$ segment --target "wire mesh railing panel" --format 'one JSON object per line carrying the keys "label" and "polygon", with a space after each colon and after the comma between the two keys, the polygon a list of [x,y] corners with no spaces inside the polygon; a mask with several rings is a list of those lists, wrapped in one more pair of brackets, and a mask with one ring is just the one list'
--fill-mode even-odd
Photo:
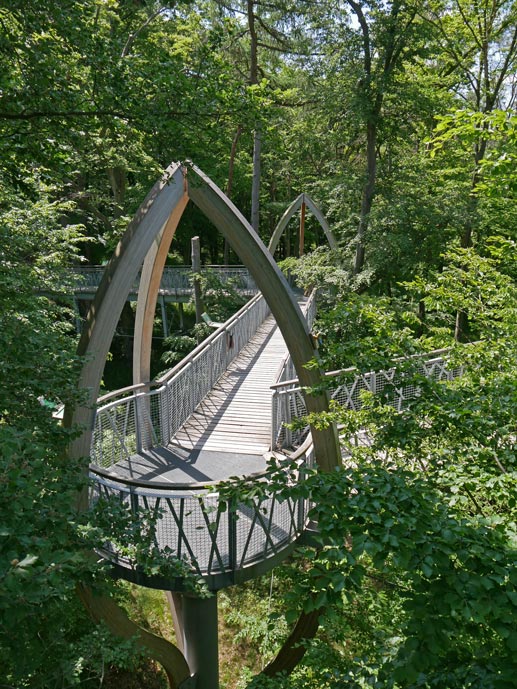
{"label": "wire mesh railing panel", "polygon": [[161,289],[169,291],[182,291],[186,292],[192,290],[191,275],[192,277],[192,270],[190,266],[166,266],[163,271],[160,284]]}
{"label": "wire mesh railing panel", "polygon": [[[114,501],[115,505],[126,510],[127,519],[119,527],[115,521],[105,541],[98,546],[111,559],[131,568],[139,567],[138,554],[157,552],[186,562],[193,572],[205,576],[229,573],[275,556],[296,539],[304,529],[308,506],[305,500],[268,495],[257,498],[250,503],[222,501],[217,493],[202,491],[196,495],[191,491],[162,491],[135,487],[125,484],[123,480],[103,478],[92,470],[91,477],[90,502],[92,506],[101,501]],[[129,535],[138,541],[140,550],[133,549],[127,541]]]}
{"label": "wire mesh railing panel", "polygon": [[190,384],[190,377],[182,372],[167,382],[165,396],[167,400],[167,407],[169,423],[168,432],[168,436],[165,440],[165,444],[169,443],[170,438],[174,436],[188,418],[194,405],[194,392]]}
{"label": "wire mesh railing panel", "polygon": [[[249,296],[257,293],[258,289],[247,268],[240,266],[202,266],[201,273],[213,272],[223,285],[231,281],[234,288]],[[165,266],[161,278],[160,289],[165,292],[183,294],[191,292],[193,271],[191,266]],[[105,271],[105,266],[79,266],[71,270],[75,283],[75,289],[79,291],[83,289],[94,290],[99,287]],[[140,279],[140,273],[135,280],[131,288],[133,292],[138,291]]]}
{"label": "wire mesh railing panel", "polygon": [[233,317],[182,362],[176,372],[158,382],[159,387],[150,390],[137,386],[138,390],[130,394],[121,390],[122,397],[111,396],[111,401],[98,409],[95,416],[91,450],[92,463],[100,467],[107,468],[140,452],[156,446],[166,446],[224,373],[231,362],[247,344],[270,312],[264,297],[256,297]]}
{"label": "wire mesh railing panel", "polygon": [[92,437],[91,458],[93,464],[106,468],[126,459],[136,452],[139,445],[139,425],[137,421],[136,398],[134,395],[107,405],[99,410],[96,415]]}
{"label": "wire mesh railing panel", "polygon": [[163,394],[163,389],[137,395],[135,401],[136,405],[139,434],[138,436],[139,444],[136,451],[145,450],[160,444],[162,436],[162,417],[161,410]]}
{"label": "wire mesh railing panel", "polygon": [[317,296],[317,291],[313,290],[307,302],[305,312],[305,317],[309,330],[311,330],[313,326],[317,311],[317,304],[316,300]]}
{"label": "wire mesh railing panel", "polygon": [[265,299],[261,298],[255,303],[254,307],[246,310],[235,324],[229,327],[227,331],[228,343],[228,364],[242,351],[255,334],[260,326],[271,312]]}
{"label": "wire mesh railing panel", "polygon": [[[433,352],[432,358],[424,359],[412,366],[411,371],[400,371],[396,368],[376,372],[360,373],[351,369],[329,375],[329,392],[330,398],[346,409],[358,411],[362,408],[362,394],[366,392],[385,395],[386,401],[400,411],[408,400],[416,398],[421,392],[421,388],[414,379],[414,373],[439,381],[450,380],[462,375],[463,367],[448,368],[447,357],[435,357]],[[285,427],[296,419],[300,419],[307,414],[304,396],[296,381],[289,380],[286,385],[275,389],[273,400],[272,429],[273,447],[297,447],[303,442],[309,430],[308,426],[293,430]],[[332,386],[331,379],[336,378],[336,383]]]}
{"label": "wire mesh railing panel", "polygon": [[[284,394],[287,389],[295,390],[298,386],[297,382],[295,383],[286,384],[286,388],[274,391],[272,396],[271,407],[272,419],[271,430],[271,448],[292,446],[292,432],[284,426],[299,415],[293,409],[293,403],[287,400]],[[290,354],[288,353],[282,362],[275,380],[275,385],[288,381],[292,381],[298,376]],[[311,330],[316,314],[316,299],[317,293],[314,289],[305,306],[305,316],[309,330]]]}

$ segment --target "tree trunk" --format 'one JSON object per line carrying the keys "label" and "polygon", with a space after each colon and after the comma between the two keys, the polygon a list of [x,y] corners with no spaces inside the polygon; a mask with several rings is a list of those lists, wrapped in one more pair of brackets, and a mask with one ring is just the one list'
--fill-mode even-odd
{"label": "tree trunk", "polygon": [[123,212],[127,181],[126,170],[121,167],[115,167],[113,168],[108,168],[107,172],[111,187],[115,206],[114,213],[114,217],[117,218],[121,216]]}
{"label": "tree trunk", "polygon": [[270,677],[283,673],[289,675],[296,667],[305,654],[307,647],[303,642],[314,638],[319,626],[319,618],[322,612],[322,608],[308,613],[302,613],[295,627],[279,651],[276,657],[266,666],[262,672],[263,675]]}
{"label": "tree trunk", "polygon": [[260,211],[260,189],[261,167],[260,152],[261,154],[261,130],[260,125],[257,124],[254,134],[253,159],[252,193],[251,204],[251,225],[257,233],[259,229]]}
{"label": "tree trunk", "polygon": [[[231,198],[234,174],[234,166],[238,141],[242,132],[242,127],[240,124],[237,128],[235,135],[233,139],[230,154],[228,175],[228,179],[226,189],[226,197]],[[224,266],[229,264],[229,250],[230,248],[228,240],[224,238],[223,262]]]}
{"label": "tree trunk", "polygon": [[[479,166],[485,155],[487,141],[483,138],[475,150],[475,159],[474,172],[472,176],[470,195],[467,207],[466,219],[460,239],[460,246],[465,249],[473,246],[473,241],[472,237],[475,224],[475,217],[477,213],[478,199],[475,193],[475,190],[481,178],[479,171]],[[464,311],[458,310],[456,315],[454,339],[459,342],[467,340],[468,322],[468,316]]]}
{"label": "tree trunk", "polygon": [[[252,182],[251,205],[251,224],[254,230],[258,232],[260,210],[259,206],[261,165],[260,157],[261,153],[261,127],[259,122],[255,122],[255,126],[253,144],[253,167]],[[247,5],[248,27],[250,35],[250,68],[249,81],[250,85],[258,84],[258,38],[256,30],[254,10],[255,0],[248,0]]]}
{"label": "tree trunk", "polygon": [[369,217],[373,202],[375,191],[377,164],[376,150],[377,136],[377,126],[373,118],[367,123],[367,148],[366,155],[367,161],[366,182],[363,189],[360,218],[357,236],[357,243],[353,275],[357,275],[363,269],[365,258],[365,241],[369,223]]}

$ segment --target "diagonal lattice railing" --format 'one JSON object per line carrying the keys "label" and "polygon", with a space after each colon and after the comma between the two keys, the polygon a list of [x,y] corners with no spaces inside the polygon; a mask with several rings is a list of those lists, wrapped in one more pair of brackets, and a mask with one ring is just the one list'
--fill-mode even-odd
{"label": "diagonal lattice railing", "polygon": [[[330,398],[346,409],[359,410],[362,404],[362,392],[381,393],[388,388],[392,397],[392,404],[399,412],[407,400],[412,399],[420,392],[417,384],[408,383],[406,374],[395,367],[385,370],[362,373],[353,368],[332,372],[326,374]],[[283,380],[272,386],[273,391],[272,408],[272,447],[277,449],[299,446],[308,434],[308,426],[294,430],[287,426],[296,419],[302,418],[307,414],[303,392],[296,378],[289,380]],[[461,375],[462,368],[450,369],[446,355],[448,350],[439,350],[423,356],[418,355],[415,359],[420,359],[412,371],[412,375],[416,373],[438,381],[449,380]]]}
{"label": "diagonal lattice railing", "polygon": [[147,385],[132,386],[105,396],[98,401],[105,402],[97,410],[94,422],[91,450],[91,461],[93,465],[106,468],[154,446],[167,446],[171,439],[213,387],[232,361],[247,344],[270,312],[267,303],[261,295],[257,295],[239,311],[215,331],[176,366],[158,380]]}
{"label": "diagonal lattice railing", "polygon": [[[254,482],[254,496],[244,501],[238,497],[221,497],[216,490],[216,483],[194,484],[149,483],[115,476],[102,469],[93,469],[90,502],[95,505],[104,500],[113,500],[126,508],[140,528],[152,521],[150,550],[184,562],[193,573],[205,578],[213,589],[247,579],[284,557],[286,549],[291,547],[305,529],[309,505],[304,498],[291,496],[283,490],[281,495],[267,489],[266,475],[247,477]],[[122,568],[126,578],[152,586],[165,586],[159,567],[148,571],[114,539],[103,544],[101,550],[108,559]],[[302,453],[298,453],[296,473],[291,472],[291,480],[296,483],[304,479],[305,471],[314,464],[312,445]],[[257,484],[263,484],[265,490],[256,490]]]}

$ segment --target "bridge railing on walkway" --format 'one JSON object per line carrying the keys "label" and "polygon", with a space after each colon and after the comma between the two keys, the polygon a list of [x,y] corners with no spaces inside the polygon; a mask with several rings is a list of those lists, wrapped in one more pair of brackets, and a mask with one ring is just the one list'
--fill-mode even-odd
{"label": "bridge railing on walkway", "polygon": [[[287,353],[280,365],[276,376],[273,391],[271,406],[272,421],[271,428],[271,448],[286,446],[280,442],[280,434],[286,431],[284,423],[288,417],[289,410],[281,407],[288,399],[286,395],[277,394],[277,389],[283,390],[283,387],[277,388],[283,384],[294,383],[289,387],[294,387],[298,386],[297,374],[291,356]],[[311,330],[316,316],[317,308],[316,300],[317,298],[317,290],[313,290],[308,298],[305,309],[305,316],[309,330]]]}
{"label": "bridge railing on walkway", "polygon": [[[275,377],[275,384],[296,378],[296,371],[289,352],[285,356],[280,365],[277,373]],[[303,310],[309,330],[311,330],[316,314],[316,302],[317,290],[313,290],[309,296]]]}
{"label": "bridge railing on walkway", "polygon": [[108,468],[120,461],[129,460],[131,456],[157,445],[166,446],[238,354],[246,345],[270,312],[268,305],[262,295],[257,295],[199,345],[185,358],[158,380],[151,383],[132,386],[106,395],[99,400],[100,406],[96,412],[91,450],[92,465]]}
{"label": "bridge railing on walkway", "polygon": [[[364,390],[378,395],[389,386],[393,395],[392,404],[399,412],[407,400],[415,398],[419,391],[418,385],[407,384],[407,376],[395,367],[385,370],[362,373],[353,368],[325,373],[329,384],[328,388],[330,397],[346,409],[359,410],[362,404],[361,394]],[[306,437],[309,430],[308,426],[293,430],[285,425],[303,417],[307,414],[302,388],[296,378],[280,381],[273,386],[272,427],[273,448],[298,447]],[[462,368],[448,369],[447,350],[438,350],[424,355],[419,355],[411,358],[420,360],[413,372],[437,380],[450,380],[461,375]]]}
{"label": "bridge railing on walkway", "polygon": [[[254,281],[247,268],[243,266],[234,266],[208,265],[201,268],[201,274],[213,273],[223,284],[231,282],[235,289],[248,296],[256,294],[258,290]],[[161,292],[169,294],[191,294],[193,273],[191,266],[166,266],[163,272],[160,285]],[[75,292],[94,292],[100,284],[105,268],[104,266],[79,266],[73,269],[73,273],[76,277],[75,286]],[[130,289],[134,294],[138,291],[140,277],[139,275]]]}
{"label": "bridge railing on walkway", "polygon": [[[96,471],[91,497],[92,502],[113,498],[125,505],[140,528],[152,519],[152,545],[162,555],[167,554],[184,561],[194,573],[206,578],[209,587],[215,589],[250,578],[266,570],[285,556],[286,549],[291,547],[304,530],[307,517],[308,504],[306,500],[278,494],[267,489],[267,479],[263,473],[252,476],[255,489],[263,483],[264,491],[257,490],[253,498],[239,499],[238,491],[234,497],[221,496],[216,490],[215,483],[194,484],[146,483],[112,476],[102,469]],[[103,544],[102,549],[109,559],[123,569],[124,577],[136,582],[161,588],[171,588],[159,573],[148,573],[118,546],[115,541]],[[291,477],[295,482],[303,479],[305,468],[313,462],[311,446],[305,453],[299,453],[297,475]]]}

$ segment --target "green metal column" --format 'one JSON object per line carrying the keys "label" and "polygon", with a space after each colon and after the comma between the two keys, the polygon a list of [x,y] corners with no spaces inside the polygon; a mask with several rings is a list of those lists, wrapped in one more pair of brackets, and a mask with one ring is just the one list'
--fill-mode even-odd
{"label": "green metal column", "polygon": [[[209,598],[196,598],[181,594],[181,624],[183,635],[182,644],[184,653],[191,672],[195,677],[195,689],[219,689],[218,646],[218,627],[217,594],[215,593]],[[175,598],[180,596],[175,593]]]}

